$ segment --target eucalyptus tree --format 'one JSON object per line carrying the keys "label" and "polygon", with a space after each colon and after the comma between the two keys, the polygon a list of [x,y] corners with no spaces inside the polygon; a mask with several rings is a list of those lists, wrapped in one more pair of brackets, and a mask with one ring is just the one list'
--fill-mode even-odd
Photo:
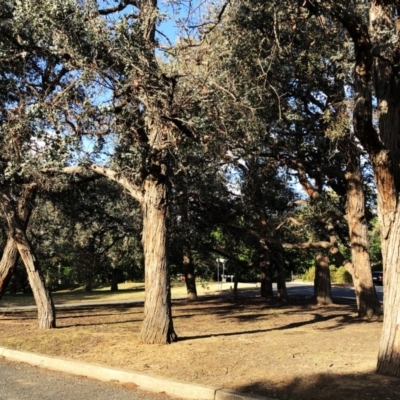
{"label": "eucalyptus tree", "polygon": [[[187,84],[188,78],[180,74],[174,63],[175,52],[163,46],[157,34],[157,27],[162,18],[157,1],[122,1],[116,5],[92,0],[81,2],[71,0],[63,6],[62,16],[71,25],[68,29],[54,25],[58,46],[55,50],[58,54],[68,54],[67,64],[76,69],[76,74],[85,76],[86,84],[83,90],[84,100],[74,108],[66,108],[64,130],[72,137],[89,137],[98,139],[98,147],[107,142],[108,137],[113,141],[109,163],[81,151],[79,165],[71,163],[61,171],[65,173],[79,173],[89,170],[106,177],[121,185],[128,194],[139,203],[142,213],[142,240],[145,268],[146,294],[144,320],[141,332],[141,340],[146,343],[170,343],[177,339],[173,326],[171,310],[169,272],[167,258],[167,228],[168,184],[171,173],[170,168],[171,149],[179,148],[184,140],[199,140],[205,130],[205,122],[197,116],[202,113],[201,104],[201,82],[194,88]],[[172,61],[168,62],[159,52],[165,50]],[[53,168],[46,172],[54,172]]]}
{"label": "eucalyptus tree", "polygon": [[[256,114],[259,120],[257,129],[251,132],[247,126],[247,137],[241,141],[247,145],[241,148],[264,157],[278,160],[278,165],[294,173],[313,203],[330,184],[337,190],[341,184],[341,195],[348,200],[343,203],[348,224],[352,253],[352,262],[345,263],[354,278],[359,314],[362,318],[382,314],[373,284],[369,261],[366,218],[359,217],[365,213],[360,171],[357,166],[360,150],[352,138],[347,106],[351,101],[345,97],[345,90],[352,85],[349,70],[351,50],[346,34],[335,25],[330,28],[336,33],[330,36],[320,28],[327,29],[328,21],[322,18],[317,19],[309,18],[302,8],[290,1],[275,3],[235,1],[225,22],[227,35],[234,37],[229,44],[225,44],[225,50],[236,61],[231,68],[225,61],[225,71],[231,71],[218,80],[221,87],[235,100],[231,105],[242,104],[252,98],[252,114]],[[326,250],[332,249],[337,260],[340,255],[330,228],[323,235],[331,240],[320,242]],[[250,117],[245,115],[244,119],[250,127]],[[235,68],[241,81],[235,81]],[[332,43],[336,45],[332,55]],[[338,146],[343,154],[338,154]],[[324,268],[328,275],[330,269]]]}
{"label": "eucalyptus tree", "polygon": [[[399,243],[400,237],[398,228],[400,221],[398,200],[400,191],[399,172],[398,122],[400,117],[399,108],[400,101],[396,83],[399,79],[398,62],[399,55],[398,22],[399,5],[394,1],[380,1],[374,0],[367,2],[352,1],[348,2],[337,1],[305,2],[304,9],[314,16],[324,16],[340,23],[351,39],[354,50],[354,78],[355,104],[353,114],[354,133],[368,154],[373,168],[378,197],[378,212],[381,228],[382,252],[383,257],[385,308],[384,324],[380,344],[377,371],[384,374],[400,376],[400,353],[398,345],[400,335],[399,324],[400,283],[399,264]],[[373,106],[375,96],[377,104],[377,116],[378,126],[375,125]]]}
{"label": "eucalyptus tree", "polygon": [[[32,207],[32,202],[36,189],[43,183],[37,178],[39,169],[54,160],[54,153],[62,161],[62,154],[55,149],[64,147],[64,138],[52,136],[57,116],[57,101],[70,81],[67,70],[61,67],[59,57],[52,56],[48,51],[49,44],[43,36],[43,30],[33,23],[31,16],[25,14],[24,3],[10,1],[2,1],[0,15],[0,123],[2,155],[1,160],[1,177],[2,185],[0,202],[8,225],[8,239],[1,263],[3,280],[8,281],[19,254],[25,265],[38,308],[38,323],[40,328],[55,328],[55,312],[51,296],[45,285],[44,279],[33,253],[33,249],[26,233],[27,224]],[[42,118],[44,113],[48,119]]]}

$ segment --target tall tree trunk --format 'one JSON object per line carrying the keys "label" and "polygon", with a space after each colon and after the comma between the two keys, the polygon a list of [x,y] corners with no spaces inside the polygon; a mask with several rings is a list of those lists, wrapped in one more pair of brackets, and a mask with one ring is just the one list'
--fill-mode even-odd
{"label": "tall tree trunk", "polygon": [[273,292],[272,271],[271,264],[269,254],[265,251],[261,254],[260,259],[261,281],[261,297],[268,298],[273,298]]}
{"label": "tall tree trunk", "polygon": [[191,252],[189,246],[185,245],[183,248],[183,265],[185,273],[185,282],[187,290],[187,298],[190,300],[197,300],[197,291],[195,279],[195,272],[193,260]]}
{"label": "tall tree trunk", "polygon": [[92,266],[92,262],[90,262],[90,268],[89,272],[87,269],[85,272],[85,292],[91,292],[93,288],[93,281]]}
{"label": "tall tree trunk", "polygon": [[240,268],[238,263],[235,263],[234,270],[234,278],[233,295],[234,299],[238,299],[238,287],[240,272]]}
{"label": "tall tree trunk", "polygon": [[30,285],[33,293],[38,310],[38,327],[42,329],[55,328],[56,324],[55,310],[51,295],[46,286],[44,278],[36,261],[30,244],[23,225],[19,220],[14,206],[13,206],[11,198],[3,194],[1,200],[3,208],[5,212],[8,225],[9,235],[14,241],[23,262],[26,268]]}
{"label": "tall tree trunk", "polygon": [[167,228],[166,224],[167,210],[167,186],[168,182],[167,159],[165,152],[169,138],[169,125],[159,116],[164,112],[163,108],[169,107],[168,102],[163,102],[161,94],[165,92],[165,88],[160,81],[156,79],[159,69],[155,52],[156,42],[155,34],[158,15],[157,0],[141,0],[140,5],[140,24],[141,34],[146,47],[145,52],[147,73],[146,78],[150,83],[146,92],[142,97],[146,98],[146,110],[144,118],[146,135],[147,161],[147,172],[142,184],[142,194],[141,205],[143,216],[143,226],[142,243],[144,252],[145,270],[145,285],[146,291],[144,313],[144,319],[141,331],[141,341],[150,344],[165,344],[178,340],[172,322],[170,280],[166,251],[167,241]]}
{"label": "tall tree trunk", "polygon": [[398,199],[398,204],[394,215],[392,221],[380,221],[388,223],[383,226],[384,230],[382,237],[383,249],[383,276],[384,280],[383,284],[384,294],[384,318],[378,356],[377,372],[387,375],[397,376],[400,377],[400,289],[400,268],[399,264],[400,256],[400,245],[399,241],[400,235],[400,199]]}
{"label": "tall tree trunk", "polygon": [[327,305],[332,304],[331,285],[329,266],[329,259],[327,255],[323,254],[318,254],[315,259],[315,275],[314,288],[315,300],[318,305]]}
{"label": "tall tree trunk", "polygon": [[351,273],[356,295],[358,314],[360,318],[369,318],[382,315],[382,309],[373,283],[369,251],[368,227],[365,215],[365,203],[361,172],[359,162],[359,156],[354,144],[350,143],[351,150],[345,175],[347,186],[346,219],[348,223],[352,260],[352,266]]}
{"label": "tall tree trunk", "polygon": [[111,291],[114,292],[118,291],[118,268],[114,267],[112,268],[111,283]]}
{"label": "tall tree trunk", "polygon": [[[355,70],[355,86],[357,93],[355,113],[355,131],[361,142],[368,152],[374,169],[374,174],[378,195],[378,215],[380,220],[384,282],[384,319],[378,357],[377,372],[387,375],[400,376],[400,148],[399,143],[400,121],[400,95],[398,87],[399,74],[397,70],[398,44],[398,20],[393,17],[395,9],[387,3],[376,0],[371,0],[370,5],[369,45],[366,49],[366,42],[359,40],[357,50],[357,64]],[[377,133],[372,125],[372,101],[371,84],[372,76],[379,110],[379,132]],[[396,38],[396,42],[390,50],[386,51],[385,47],[389,39],[387,35],[388,29],[392,30],[390,38]],[[362,115],[369,117],[369,123],[366,127],[356,119]],[[381,50],[383,54],[373,53]]]}
{"label": "tall tree trunk", "polygon": [[287,301],[288,297],[288,295],[286,285],[286,276],[284,264],[284,258],[282,252],[278,252],[275,256],[275,258],[277,269],[277,283],[278,299],[283,301]]}
{"label": "tall tree trunk", "polygon": [[[369,5],[369,23],[365,23],[365,18],[353,7],[345,10],[340,3],[331,2],[323,11],[337,19],[348,31],[353,41],[355,53],[354,78],[355,102],[353,113],[353,122],[354,132],[364,149],[368,152],[373,168],[378,197],[378,215],[380,223],[384,282],[384,318],[378,357],[377,372],[400,377],[400,147],[399,142],[400,120],[400,102],[398,62],[399,48],[399,39],[398,19],[394,16],[399,14],[400,8],[397,3],[378,0],[370,0]],[[374,89],[379,121],[379,130],[376,130],[374,124],[372,87]],[[320,11],[315,2],[305,1],[305,5],[311,12]]]}
{"label": "tall tree trunk", "polygon": [[[382,374],[400,377],[400,170],[399,166],[400,160],[399,134],[400,128],[400,95],[398,89],[398,78],[393,70],[393,66],[388,61],[376,59],[374,63],[374,71],[375,85],[380,113],[379,122],[379,130],[385,148],[371,157],[378,194],[378,215],[380,220],[384,283],[383,287],[384,293],[384,318],[378,356],[377,371]],[[386,16],[382,5],[372,0],[371,8],[375,6],[375,20]]]}
{"label": "tall tree trunk", "polygon": [[[144,252],[145,272],[145,293],[144,319],[141,331],[141,342],[149,344],[165,344],[173,342],[177,340],[173,325],[171,307],[170,279],[167,261],[166,247],[167,241],[166,212],[167,214],[167,186],[165,180],[163,181],[161,175],[157,181],[150,175],[146,180],[144,186],[144,192],[142,201],[143,223],[142,243]],[[165,178],[166,171],[166,167],[164,164],[161,172]]]}

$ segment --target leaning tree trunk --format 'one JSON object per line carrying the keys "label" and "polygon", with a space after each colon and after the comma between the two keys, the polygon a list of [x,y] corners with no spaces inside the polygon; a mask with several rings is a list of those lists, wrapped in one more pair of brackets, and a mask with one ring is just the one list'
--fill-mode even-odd
{"label": "leaning tree trunk", "polygon": [[141,342],[149,344],[165,344],[173,342],[177,340],[173,325],[171,307],[170,279],[167,261],[166,247],[167,239],[166,215],[167,211],[167,186],[165,181],[166,167],[164,164],[163,167],[164,171],[160,171],[163,176],[159,176],[157,180],[154,175],[149,175],[144,183],[144,190],[142,202],[143,224],[142,242],[144,254],[145,270],[145,296],[144,319],[141,331]]}
{"label": "leaning tree trunk", "polygon": [[[11,280],[19,260],[19,254],[14,238],[10,237],[7,240],[0,263],[0,299],[2,298]],[[25,232],[33,209],[33,203],[37,190],[36,184],[29,184],[24,186],[21,192],[17,208],[18,218]]]}
{"label": "leaning tree trunk", "polygon": [[315,270],[314,291],[316,304],[321,305],[327,305],[332,304],[331,285],[329,265],[329,257],[323,254],[317,254],[315,261]]}
{"label": "leaning tree trunk", "polygon": [[195,270],[192,255],[189,246],[185,245],[183,248],[183,264],[185,275],[185,280],[187,291],[187,296],[188,300],[197,300],[197,291],[195,279]]}
{"label": "leaning tree trunk", "polygon": [[261,297],[266,298],[273,298],[273,292],[272,271],[271,264],[270,260],[269,255],[265,250],[260,256],[261,283]]}
{"label": "leaning tree trunk", "polygon": [[365,215],[365,204],[364,193],[358,155],[353,143],[349,143],[349,148],[351,145],[350,157],[345,175],[345,179],[347,184],[347,191],[346,214],[348,225],[351,248],[352,264],[351,274],[356,295],[358,314],[360,318],[369,318],[382,315],[382,309],[373,283],[369,251],[368,227]]}
{"label": "leaning tree trunk", "polygon": [[10,198],[3,194],[1,201],[5,212],[10,236],[14,241],[23,262],[26,268],[30,285],[33,293],[38,310],[38,327],[44,329],[55,328],[56,324],[55,310],[51,295],[46,286],[44,278],[40,270],[33,254],[33,252],[22,223],[18,219],[15,209]]}
{"label": "leaning tree trunk", "polygon": [[13,275],[15,269],[18,262],[19,256],[18,250],[12,237],[9,237],[7,240],[0,263],[0,300],[5,292]]}

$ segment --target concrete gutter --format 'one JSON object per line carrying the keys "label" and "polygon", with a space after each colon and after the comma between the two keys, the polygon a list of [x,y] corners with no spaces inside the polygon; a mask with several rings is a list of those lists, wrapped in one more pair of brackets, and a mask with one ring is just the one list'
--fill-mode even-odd
{"label": "concrete gutter", "polygon": [[0,347],[0,356],[12,361],[21,362],[51,370],[87,377],[103,381],[109,381],[134,384],[140,389],[153,392],[162,392],[172,396],[184,399],[199,400],[274,400],[269,398],[241,393],[225,389],[190,383],[180,381],[146,374],[117,369],[109,367],[81,362],[74,361],[22,351],[18,351]]}

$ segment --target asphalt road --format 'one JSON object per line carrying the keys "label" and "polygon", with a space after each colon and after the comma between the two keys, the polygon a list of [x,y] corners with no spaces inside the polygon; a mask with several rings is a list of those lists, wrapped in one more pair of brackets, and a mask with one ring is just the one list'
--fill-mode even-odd
{"label": "asphalt road", "polygon": [[[314,285],[306,283],[289,282],[287,283],[288,295],[306,295],[313,296],[314,292]],[[351,299],[355,299],[355,292],[353,286],[347,286],[345,287],[332,285],[332,297],[344,298]],[[383,286],[375,286],[379,300],[382,302],[383,300]]]}
{"label": "asphalt road", "polygon": [[166,400],[171,398],[162,394],[153,394],[132,388],[126,388],[116,383],[105,383],[81,377],[72,376],[67,374],[63,374],[19,363],[13,363],[0,359],[0,400],[105,400]]}

